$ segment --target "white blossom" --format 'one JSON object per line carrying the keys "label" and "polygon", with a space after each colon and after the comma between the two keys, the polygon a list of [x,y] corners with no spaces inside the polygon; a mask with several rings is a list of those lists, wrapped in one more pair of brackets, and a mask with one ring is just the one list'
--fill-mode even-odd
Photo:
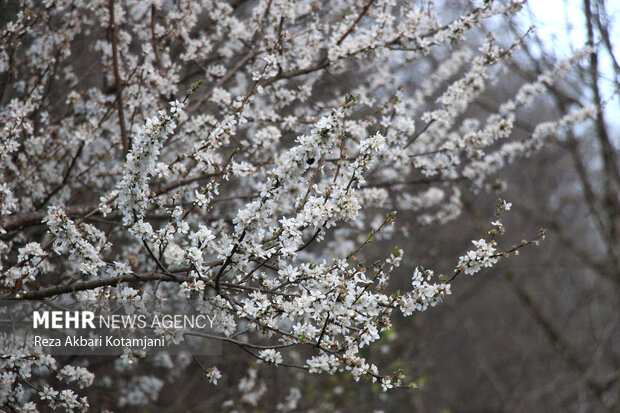
{"label": "white blossom", "polygon": [[[537,125],[525,140],[513,136],[523,107],[531,105],[586,55],[584,49],[521,87],[483,119],[468,118],[473,104],[492,85],[493,76],[525,38],[499,43],[484,28],[484,21],[517,13],[522,2],[485,2],[448,21],[433,3],[382,1],[334,1],[324,8],[311,1],[257,1],[246,7],[210,0],[94,3],[78,1],[27,2],[8,8],[0,34],[0,71],[7,80],[0,112],[0,296],[13,299],[75,299],[99,308],[121,301],[136,314],[150,317],[166,310],[184,311],[190,306],[203,315],[215,316],[209,336],[244,351],[249,360],[238,360],[246,374],[227,390],[225,408],[258,409],[271,381],[261,376],[265,368],[299,367],[300,373],[347,373],[355,381],[367,379],[385,391],[401,386],[399,375],[383,371],[387,366],[363,355],[391,330],[394,311],[406,316],[435,307],[451,293],[452,279],[410,264],[412,248],[384,247],[403,234],[422,257],[429,247],[409,223],[440,226],[459,217],[469,193],[487,192],[491,176],[512,161],[541,149],[552,136],[595,116],[600,107],[584,107]],[[110,390],[110,403],[123,410],[155,410],[160,396],[196,360],[185,349],[178,357],[126,350],[108,368],[78,357],[73,365],[56,366],[55,358],[0,337],[0,409],[88,411],[88,401],[72,390],[96,385]],[[513,205],[501,200],[488,239],[473,240],[474,248],[460,257],[452,277],[491,267],[510,252],[495,238],[506,230],[499,215]],[[301,389],[293,388],[275,402],[279,411],[300,410]],[[186,340],[182,329],[160,327],[154,332],[174,345]],[[232,377],[223,367],[200,368],[211,385]],[[399,270],[411,274],[411,286],[396,292],[392,280]],[[141,305],[151,299],[161,307],[151,312]]]}

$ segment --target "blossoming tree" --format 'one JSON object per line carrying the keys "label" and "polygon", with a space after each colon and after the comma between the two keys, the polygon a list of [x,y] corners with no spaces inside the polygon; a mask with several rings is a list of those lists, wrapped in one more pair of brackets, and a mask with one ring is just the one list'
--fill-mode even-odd
{"label": "blossoming tree", "polygon": [[[411,290],[391,292],[388,281],[408,249],[395,246],[374,263],[365,260],[373,240],[409,234],[396,211],[410,211],[422,225],[440,225],[460,215],[462,191],[484,191],[493,186],[493,174],[505,165],[540,148],[552,133],[596,114],[597,106],[587,107],[538,126],[527,139],[510,139],[517,112],[569,71],[588,49],[544,72],[482,121],[467,116],[468,105],[479,96],[529,32],[503,46],[490,35],[465,37],[489,18],[517,13],[522,3],[486,1],[451,19],[431,5],[420,7],[390,0],[310,1],[259,0],[251,1],[79,1],[49,0],[2,6],[5,22],[0,35],[0,172],[0,298],[4,300],[50,300],[69,295],[80,301],[121,299],[198,300],[203,311],[216,315],[216,338],[256,363],[239,383],[240,401],[252,404],[267,390],[257,380],[257,368],[295,368],[310,373],[348,372],[354,380],[378,381],[382,389],[417,386],[402,371],[388,371],[362,356],[362,351],[390,328],[394,311],[407,316],[438,304],[450,291],[452,281],[461,274],[474,274],[544,237],[544,231],[516,245],[502,245],[499,238],[504,231],[501,216],[512,204],[500,199],[490,229],[454,260],[454,272],[439,276],[422,267],[404,269],[411,277]],[[94,383],[113,387],[114,375],[99,376],[86,360],[71,364],[3,334],[0,364],[0,406],[10,411],[35,411],[43,406],[86,411],[90,403],[78,393]],[[130,379],[124,379],[116,404],[119,408],[155,402],[166,378],[135,373]],[[173,362],[126,353],[113,365],[121,373],[148,362],[171,369],[194,361],[190,355]],[[207,380],[216,385],[228,366],[199,364]],[[297,388],[277,407],[292,410],[302,395]]]}

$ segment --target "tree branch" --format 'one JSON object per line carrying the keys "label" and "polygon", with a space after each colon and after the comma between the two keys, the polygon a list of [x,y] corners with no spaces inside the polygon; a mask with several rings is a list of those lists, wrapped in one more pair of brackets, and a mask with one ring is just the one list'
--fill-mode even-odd
{"label": "tree branch", "polygon": [[114,0],[108,0],[108,5],[110,20],[110,24],[109,28],[112,47],[113,69],[115,81],[116,97],[119,120],[121,136],[121,142],[124,156],[129,152],[129,143],[126,130],[122,96],[122,87],[119,70],[118,54],[118,50],[116,36],[116,31],[114,7]]}

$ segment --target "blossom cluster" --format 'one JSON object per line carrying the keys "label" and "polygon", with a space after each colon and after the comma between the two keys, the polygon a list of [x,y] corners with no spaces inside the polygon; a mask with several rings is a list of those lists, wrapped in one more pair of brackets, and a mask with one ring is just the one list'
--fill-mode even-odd
{"label": "blossom cluster", "polygon": [[[384,390],[406,386],[401,372],[387,372],[363,354],[391,328],[394,312],[407,316],[440,304],[454,288],[450,280],[410,261],[407,248],[381,249],[395,239],[417,236],[397,213],[405,212],[421,225],[440,225],[456,219],[463,211],[463,193],[485,190],[493,175],[508,163],[540,149],[549,135],[594,116],[597,108],[583,108],[536,126],[531,136],[521,140],[512,133],[520,112],[559,80],[587,51],[581,52],[521,88],[482,122],[470,116],[472,103],[491,87],[495,72],[527,38],[527,33],[504,46],[483,28],[492,17],[517,14],[523,3],[486,1],[451,19],[435,6],[391,0],[312,1],[256,0],[245,2],[216,1],[59,0],[25,3],[7,15],[0,37],[0,299],[51,299],[61,296],[103,305],[106,300],[156,299],[163,307],[193,303],[199,311],[215,316],[214,338],[243,351],[245,375],[237,383],[238,399],[223,404],[257,406],[268,388],[260,373],[265,369],[292,367],[308,373],[347,373],[355,380],[368,379]],[[212,385],[228,380],[231,368],[199,365],[189,352],[174,359],[164,353],[152,358],[131,351],[100,371],[86,359],[56,369],[53,358],[6,345],[7,358],[0,359],[0,409],[34,411],[43,406],[77,411],[89,409],[84,395],[90,385],[121,388],[114,403],[123,410],[154,404],[178,370],[195,362]],[[473,240],[475,248],[460,257],[453,274],[475,274],[528,243],[505,249],[494,237],[505,230],[498,216],[490,239]],[[278,404],[280,411],[295,411],[302,395],[293,387]],[[403,273],[412,276],[410,289],[391,293],[391,277]],[[158,330],[170,343],[185,340],[180,330]],[[59,380],[66,389],[45,386]],[[134,311],[152,316],[137,304]]]}

